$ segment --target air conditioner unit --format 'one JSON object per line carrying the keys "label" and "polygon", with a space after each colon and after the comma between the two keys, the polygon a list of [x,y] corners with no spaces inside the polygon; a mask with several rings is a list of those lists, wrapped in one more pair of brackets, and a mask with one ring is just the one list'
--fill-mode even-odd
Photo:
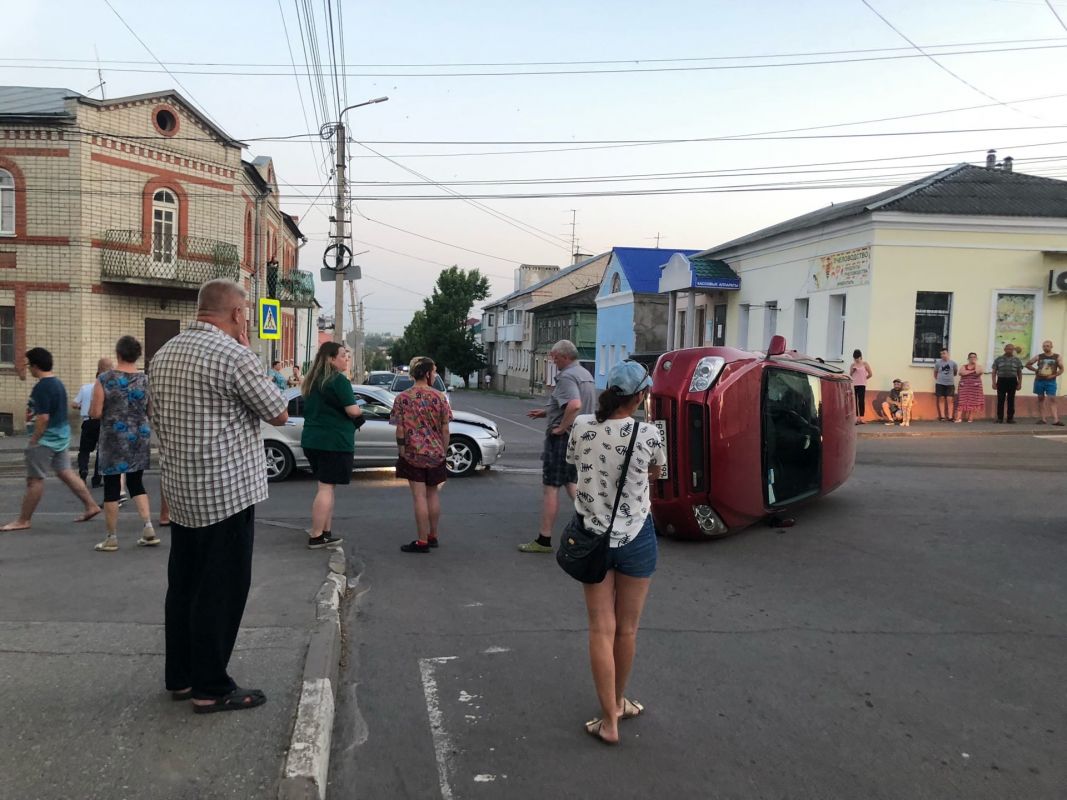
{"label": "air conditioner unit", "polygon": [[1048,284],[1048,294],[1053,295],[1063,293],[1067,293],[1067,270],[1062,271],[1050,270]]}

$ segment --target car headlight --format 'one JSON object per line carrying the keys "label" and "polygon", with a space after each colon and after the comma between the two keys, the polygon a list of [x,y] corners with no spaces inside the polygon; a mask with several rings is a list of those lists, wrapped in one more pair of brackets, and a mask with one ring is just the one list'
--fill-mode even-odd
{"label": "car headlight", "polygon": [[689,392],[700,392],[705,391],[709,388],[721,371],[725,363],[722,357],[714,356],[702,357],[698,362],[692,377]]}
{"label": "car headlight", "polygon": [[693,508],[695,518],[701,532],[708,535],[722,534],[728,532],[728,528],[711,507],[706,505],[695,505]]}

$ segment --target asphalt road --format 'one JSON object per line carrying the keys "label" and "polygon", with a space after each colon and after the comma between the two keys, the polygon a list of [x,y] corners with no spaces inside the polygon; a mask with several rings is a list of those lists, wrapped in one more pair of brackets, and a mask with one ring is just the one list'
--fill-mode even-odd
{"label": "asphalt road", "polygon": [[[644,717],[624,723],[622,744],[613,750],[588,738],[581,724],[598,713],[585,650],[585,619],[580,590],[548,557],[519,554],[514,547],[535,533],[540,489],[536,469],[541,427],[522,416],[535,403],[460,392],[455,406],[494,415],[509,443],[503,467],[446,485],[441,548],[429,555],[402,555],[397,547],[413,535],[407,487],[380,474],[362,476],[342,498],[335,532],[344,533],[357,582],[348,614],[349,650],[329,789],[338,797],[472,798],[623,797],[846,799],[1062,798],[1067,779],[1067,701],[1061,685],[1067,647],[1063,464],[1067,458],[1066,438],[881,439],[861,441],[856,471],[845,488],[800,512],[797,526],[783,532],[762,526],[719,542],[698,544],[661,539],[661,559],[644,618],[630,694],[647,705]],[[307,480],[278,487],[275,497],[307,497]]]}

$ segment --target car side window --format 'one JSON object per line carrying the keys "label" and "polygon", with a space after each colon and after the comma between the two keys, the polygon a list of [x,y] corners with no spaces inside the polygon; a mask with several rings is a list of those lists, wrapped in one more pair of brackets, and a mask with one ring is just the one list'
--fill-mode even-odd
{"label": "car side window", "polygon": [[392,410],[387,406],[362,394],[356,396],[356,400],[366,418],[371,419],[389,419]]}
{"label": "car side window", "polygon": [[303,417],[304,397],[299,394],[289,401],[287,408],[290,417]]}

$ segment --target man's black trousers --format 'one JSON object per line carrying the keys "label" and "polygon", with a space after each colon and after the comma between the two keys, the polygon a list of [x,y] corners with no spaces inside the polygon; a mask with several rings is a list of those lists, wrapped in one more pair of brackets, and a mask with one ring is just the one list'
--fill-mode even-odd
{"label": "man's black trousers", "polygon": [[1013,421],[1015,414],[1015,395],[1019,387],[1017,379],[1013,377],[1011,378],[998,378],[996,387],[997,397],[997,417],[998,421],[1005,421],[1005,403],[1007,407],[1007,421]]}
{"label": "man's black trousers", "polygon": [[[88,468],[90,456],[93,451],[97,449],[100,431],[100,420],[91,418],[82,421],[79,440],[79,446],[77,460],[79,474],[83,481],[88,477]],[[94,479],[99,478],[99,460],[98,455],[94,465]]]}
{"label": "man's black trousers", "polygon": [[254,534],[254,505],[236,514],[209,527],[191,528],[172,522],[165,615],[166,657],[165,671],[166,689],[174,691],[192,687],[194,698],[207,699],[221,697],[233,691],[236,685],[226,670],[239,629],[250,585]]}

